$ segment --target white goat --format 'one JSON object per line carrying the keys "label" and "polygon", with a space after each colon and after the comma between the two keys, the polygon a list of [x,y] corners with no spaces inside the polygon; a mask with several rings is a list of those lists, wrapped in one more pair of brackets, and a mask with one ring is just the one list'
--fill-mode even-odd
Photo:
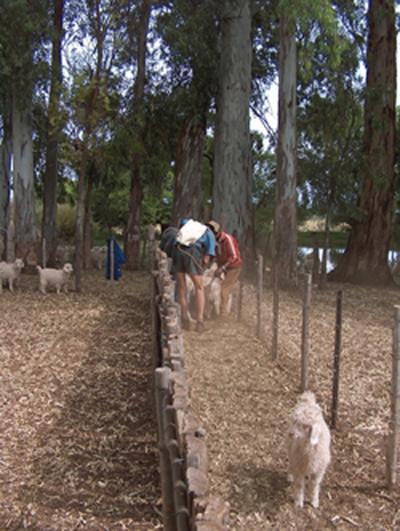
{"label": "white goat", "polygon": [[[210,319],[213,315],[219,315],[220,311],[221,297],[221,285],[224,278],[224,273],[220,276],[216,276],[218,266],[216,262],[213,262],[210,267],[205,270],[203,274],[203,284],[205,296],[205,311],[204,309],[205,318]],[[195,297],[195,290],[194,285],[188,273],[186,276],[186,283],[189,300]],[[230,313],[232,304],[232,296],[230,296],[228,304],[227,312]]]}
{"label": "white goat", "polygon": [[17,258],[13,263],[8,263],[4,261],[0,262],[0,294],[2,291],[2,287],[3,283],[7,283],[8,281],[8,286],[11,292],[15,291],[14,290],[14,284],[17,280],[20,274],[23,267],[24,267],[24,263],[21,258]]}
{"label": "white goat", "polygon": [[320,486],[331,458],[330,449],[330,431],[323,417],[322,410],[316,402],[314,393],[306,391],[301,396],[294,410],[287,436],[289,464],[289,475],[293,481],[295,494],[295,505],[303,508],[304,502],[306,479],[309,480],[313,507],[318,509]]}
{"label": "white goat", "polygon": [[54,269],[50,268],[44,268],[44,269],[39,266],[37,268],[39,275],[39,289],[42,293],[46,294],[46,287],[54,287],[59,295],[62,289],[63,289],[66,294],[68,291],[68,282],[73,269],[72,265],[70,263],[66,263],[61,270]]}
{"label": "white goat", "polygon": [[221,297],[221,285],[222,279],[218,277],[214,277],[211,281],[205,288],[205,318],[210,319],[214,312],[214,315],[219,315],[220,311]]}

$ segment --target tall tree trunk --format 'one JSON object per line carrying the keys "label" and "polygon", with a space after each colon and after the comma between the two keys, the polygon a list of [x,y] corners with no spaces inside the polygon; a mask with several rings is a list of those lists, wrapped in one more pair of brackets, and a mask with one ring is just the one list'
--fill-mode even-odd
{"label": "tall tree trunk", "polygon": [[193,217],[201,220],[203,162],[205,138],[206,134],[206,121],[205,114],[201,117],[198,115],[188,117],[183,121],[180,136],[178,142],[178,146],[175,169],[174,194],[171,223],[177,227],[183,218]]}
{"label": "tall tree trunk", "polygon": [[75,253],[74,262],[75,284],[76,292],[80,293],[82,290],[82,278],[83,256],[84,224],[84,214],[85,210],[84,201],[85,184],[88,155],[87,149],[88,139],[86,138],[82,143],[80,147],[81,151],[79,161],[78,189],[77,200],[76,224],[75,227]]}
{"label": "tall tree trunk", "polygon": [[364,147],[366,162],[363,172],[363,180],[358,204],[360,217],[352,227],[346,250],[336,269],[328,276],[332,279],[362,284],[384,284],[391,283],[392,279],[388,262],[388,256],[392,227],[394,186],[395,138],[395,113],[396,79],[395,50],[396,42],[394,0],[369,0],[369,41],[367,61],[367,87],[365,105]]}
{"label": "tall tree trunk", "polygon": [[144,92],[147,43],[147,36],[152,0],[143,0],[140,6],[140,10],[138,26],[137,73],[135,80],[134,87],[134,135],[135,139],[133,143],[137,147],[134,151],[132,162],[130,195],[128,220],[126,229],[124,247],[126,262],[127,269],[140,269],[140,244],[141,222],[142,203],[143,197],[141,173],[142,160],[140,154],[143,141],[141,131],[139,116],[142,111]]}
{"label": "tall tree trunk", "polygon": [[221,24],[222,32],[222,46],[220,64],[220,93],[217,102],[217,111],[215,133],[215,146],[212,199],[213,203],[212,216],[217,220],[226,219],[225,229],[236,237],[244,255],[251,259],[255,257],[252,199],[251,149],[249,127],[249,108],[251,84],[251,20],[248,0],[241,0],[234,2],[227,0]]}
{"label": "tall tree trunk", "polygon": [[132,175],[131,179],[130,200],[130,211],[127,228],[127,232],[125,235],[125,248],[129,254],[125,256],[127,265],[130,269],[139,270],[141,265],[140,256],[140,246],[141,224],[141,209],[143,197],[143,192],[139,175]]}
{"label": "tall tree trunk", "polygon": [[297,153],[296,96],[297,72],[297,59],[294,22],[291,22],[286,14],[282,12],[280,27],[280,48],[279,69],[280,73],[279,88],[279,122],[276,193],[274,224],[274,253],[273,266],[278,272],[279,283],[281,287],[291,287],[297,284],[297,193],[296,189],[297,179],[297,167],[296,163]]}
{"label": "tall tree trunk", "polygon": [[52,67],[50,94],[48,110],[48,121],[46,159],[46,168],[44,176],[44,193],[43,204],[42,237],[46,242],[46,260],[49,266],[54,267],[56,260],[57,236],[57,189],[58,167],[57,163],[58,157],[58,143],[59,127],[57,123],[59,108],[59,101],[62,79],[61,66],[62,21],[64,0],[54,0],[53,24]]}
{"label": "tall tree trunk", "polygon": [[31,252],[37,252],[37,232],[35,206],[34,179],[33,168],[33,149],[31,116],[28,110],[19,111],[14,100],[13,106],[12,125],[13,167],[14,201],[15,252],[17,257],[25,257]]}
{"label": "tall tree trunk", "polygon": [[11,157],[12,153],[10,124],[4,123],[3,132],[4,136],[2,144],[0,147],[0,260],[6,259],[7,253],[7,233],[9,224],[10,210],[10,185],[11,163]]}
{"label": "tall tree trunk", "polygon": [[92,231],[91,202],[93,187],[93,181],[89,177],[85,195],[84,204],[84,217],[83,240],[83,268],[88,270],[91,266],[91,259],[92,237]]}

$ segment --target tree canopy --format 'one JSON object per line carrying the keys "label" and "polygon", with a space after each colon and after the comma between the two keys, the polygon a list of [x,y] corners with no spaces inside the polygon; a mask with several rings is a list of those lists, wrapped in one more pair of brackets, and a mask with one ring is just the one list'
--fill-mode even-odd
{"label": "tree canopy", "polygon": [[[273,226],[277,230],[280,176],[285,174],[279,155],[278,129],[271,128],[268,91],[282,73],[280,29],[282,11],[291,23],[296,59],[289,72],[295,74],[292,127],[296,144],[292,183],[293,235],[299,220],[315,215],[334,221],[345,221],[366,235],[369,227],[358,225],[366,205],[366,168],[371,166],[378,141],[366,139],[385,134],[377,126],[380,116],[367,117],[371,112],[374,91],[390,90],[390,76],[383,87],[373,88],[371,79],[380,51],[373,44],[375,27],[385,42],[394,38],[394,1],[371,0],[368,8],[363,1],[289,1],[185,0],[131,2],[127,0],[59,0],[55,2],[29,2],[25,0],[7,0],[0,11],[0,111],[2,130],[0,181],[0,221],[2,234],[6,234],[10,224],[18,225],[9,201],[45,203],[41,222],[30,216],[27,223],[37,225],[37,232],[31,232],[25,247],[40,248],[39,234],[56,248],[56,204],[65,198],[66,183],[78,208],[76,241],[83,267],[93,239],[93,225],[110,233],[117,227],[124,231],[129,267],[139,268],[141,228],[161,218],[164,223],[177,223],[188,215],[207,221],[206,216],[224,217],[227,228],[237,234],[249,260],[258,252],[272,254]],[[14,128],[18,115],[31,130],[33,165],[21,166],[20,178],[33,180],[35,196],[27,197],[11,170],[18,130],[10,128],[14,108]],[[386,204],[391,213],[385,225],[375,230],[390,244],[397,203],[394,185],[390,185]],[[282,238],[281,268],[296,260],[296,238]],[[245,8],[249,14],[247,29],[230,29],[228,25],[240,20]],[[265,128],[265,135],[251,133],[250,112]],[[375,194],[380,194],[382,181],[373,177]],[[391,22],[384,27],[378,23],[386,12]],[[398,162],[392,155],[384,173]],[[280,125],[280,134],[288,124],[286,113]],[[347,265],[336,273],[344,278]],[[229,76],[240,63],[236,78]],[[354,260],[359,261],[361,251],[357,249]],[[387,65],[388,76],[395,65]]]}

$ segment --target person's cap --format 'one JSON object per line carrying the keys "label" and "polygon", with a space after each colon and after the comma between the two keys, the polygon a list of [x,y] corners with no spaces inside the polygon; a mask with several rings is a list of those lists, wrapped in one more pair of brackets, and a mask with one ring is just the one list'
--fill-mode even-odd
{"label": "person's cap", "polygon": [[212,230],[215,233],[213,234],[218,234],[216,233],[220,232],[220,226],[218,222],[212,220],[207,223],[207,224]]}

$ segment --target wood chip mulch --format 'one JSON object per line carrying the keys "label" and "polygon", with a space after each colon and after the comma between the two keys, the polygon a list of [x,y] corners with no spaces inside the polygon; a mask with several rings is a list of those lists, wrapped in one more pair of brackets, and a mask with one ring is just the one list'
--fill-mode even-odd
{"label": "wood chip mulch", "polygon": [[[0,298],[0,364],[0,529],[44,531],[73,530],[131,530],[162,529],[159,468],[151,372],[150,278],[148,272],[123,272],[122,278],[111,287],[101,272],[85,272],[82,293],[57,294],[39,294],[36,277],[24,274],[14,295],[5,288]],[[285,436],[290,414],[299,394],[303,295],[301,291],[280,293],[278,360],[272,359],[272,291],[268,287],[263,294],[263,338],[256,338],[256,295],[253,286],[245,285],[242,320],[236,321],[237,297],[234,302],[234,312],[226,321],[208,320],[208,333],[184,332],[185,371],[189,381],[192,409],[206,427],[211,495],[230,502],[230,529],[239,531],[282,530],[400,530],[400,489],[387,490],[385,472],[391,384],[393,307],[400,302],[400,288],[376,288],[329,284],[326,291],[313,290],[310,314],[309,351],[310,387],[314,390],[329,422],[331,412],[336,293],[343,290],[343,321],[337,429],[332,431],[332,461],[321,489],[320,509],[314,509],[308,502],[304,509],[295,509],[287,473]]]}
{"label": "wood chip mulch", "polygon": [[213,320],[208,322],[209,331],[201,335],[191,332],[184,332],[186,372],[189,379],[193,412],[198,415],[206,429],[210,468],[211,495],[230,502],[230,529],[247,531],[274,530],[400,530],[400,496],[399,485],[389,492],[386,483],[386,459],[392,367],[392,330],[395,305],[400,303],[400,288],[377,288],[330,284],[327,290],[321,291],[314,287],[311,301],[309,333],[309,383],[324,411],[328,424],[331,417],[337,291],[343,290],[343,316],[341,340],[339,396],[337,426],[332,432],[332,461],[322,486],[319,510],[307,503],[303,509],[294,508],[291,486],[287,479],[287,461],[285,437],[290,415],[300,393],[301,379],[301,354],[303,291],[281,292],[279,308],[278,360],[271,357],[273,293],[269,287],[263,297],[263,337],[257,339],[257,297],[253,286],[245,286],[242,319],[238,321],[235,312],[225,321]]}
{"label": "wood chip mulch", "polygon": [[124,272],[120,280],[111,284],[105,280],[103,272],[85,272],[81,293],[74,293],[73,277],[69,294],[41,293],[37,290],[38,279],[24,273],[14,294],[5,289],[0,297],[0,361],[1,365],[0,400],[1,415],[0,438],[0,530],[130,530],[161,529],[159,461],[151,380],[152,362],[149,275],[143,272]]}

